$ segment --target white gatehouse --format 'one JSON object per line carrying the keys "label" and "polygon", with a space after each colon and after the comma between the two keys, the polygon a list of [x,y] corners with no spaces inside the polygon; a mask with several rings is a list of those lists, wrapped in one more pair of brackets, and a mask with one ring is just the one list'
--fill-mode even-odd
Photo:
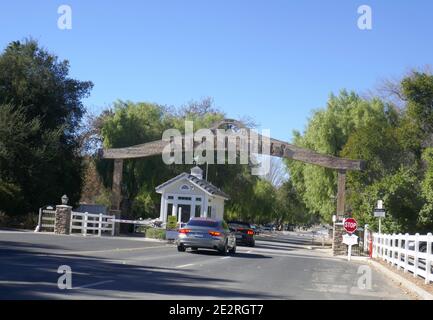
{"label": "white gatehouse", "polygon": [[203,170],[197,166],[191,169],[191,173],[183,173],[156,187],[156,192],[161,194],[161,199],[160,220],[167,223],[167,216],[172,215],[177,216],[178,222],[188,222],[191,217],[207,217],[215,219],[223,219],[224,211],[224,201],[229,199],[229,196],[211,183],[203,179]]}

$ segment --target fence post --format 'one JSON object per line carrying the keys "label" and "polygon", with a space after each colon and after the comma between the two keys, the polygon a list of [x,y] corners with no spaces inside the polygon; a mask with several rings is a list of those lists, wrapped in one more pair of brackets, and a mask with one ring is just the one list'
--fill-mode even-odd
{"label": "fence post", "polygon": [[99,215],[98,233],[98,236],[101,236],[102,230],[101,230],[102,228],[103,216],[101,212]]}
{"label": "fence post", "polygon": [[391,254],[392,246],[392,235],[388,235],[387,238],[388,238],[387,245],[387,258],[388,264],[389,262],[392,266],[392,262],[391,258],[392,258]]}
{"label": "fence post", "polygon": [[42,227],[42,208],[39,208],[39,211],[38,224],[35,230],[35,232],[40,232]]}
{"label": "fence post", "polygon": [[69,228],[69,233],[72,234],[73,228],[72,230],[73,223],[73,219],[74,221],[75,216],[74,212],[71,212],[71,216]]}
{"label": "fence post", "polygon": [[401,268],[400,263],[401,265],[401,253],[402,247],[401,249],[402,241],[402,235],[400,232],[398,235],[398,239],[397,243],[398,247],[397,256],[397,270],[400,270]]}
{"label": "fence post", "polygon": [[408,258],[409,248],[409,235],[407,232],[405,235],[405,258],[404,269],[404,273],[407,273],[408,269],[409,257]]}
{"label": "fence post", "polygon": [[84,223],[82,223],[82,232],[83,236],[86,236],[87,234],[87,228],[88,214],[89,213],[85,212],[84,217]]}
{"label": "fence post", "polygon": [[[111,228],[112,230],[111,235],[114,236],[115,234],[115,222],[111,221]],[[115,219],[115,217],[117,216],[113,215],[112,214],[111,219]]]}
{"label": "fence post", "polygon": [[386,260],[384,259],[385,251],[385,238],[383,234],[381,234],[381,256],[382,260]]}
{"label": "fence post", "polygon": [[427,244],[426,255],[427,253],[426,262],[426,273],[425,284],[430,284],[430,278],[432,274],[431,270],[432,262],[432,233],[428,233],[427,236]]}
{"label": "fence post", "polygon": [[379,237],[378,239],[378,235],[379,234],[375,233],[374,232],[372,240],[373,242],[373,256],[374,258],[378,258],[379,254],[378,256],[378,250],[379,248],[378,243]]}
{"label": "fence post", "polygon": [[388,248],[388,261],[391,265],[392,267],[392,258],[393,242],[393,234],[392,234],[387,237],[389,237],[388,244],[389,245]]}
{"label": "fence post", "polygon": [[414,262],[414,268],[413,277],[417,277],[418,276],[419,258],[419,233],[416,233],[415,236],[415,245]]}
{"label": "fence post", "polygon": [[382,258],[383,252],[383,238],[381,234],[378,234],[378,254],[379,252],[378,258]]}

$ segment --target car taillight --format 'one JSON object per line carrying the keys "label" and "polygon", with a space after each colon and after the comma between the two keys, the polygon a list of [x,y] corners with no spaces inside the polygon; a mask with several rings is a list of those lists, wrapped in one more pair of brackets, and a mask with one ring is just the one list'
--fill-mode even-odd
{"label": "car taillight", "polygon": [[179,229],[179,233],[186,234],[190,232],[192,230],[188,229]]}
{"label": "car taillight", "polygon": [[252,230],[248,230],[247,233],[249,235],[254,235],[254,231]]}
{"label": "car taillight", "polygon": [[209,231],[209,234],[212,236],[221,236],[221,233],[219,232],[213,231]]}

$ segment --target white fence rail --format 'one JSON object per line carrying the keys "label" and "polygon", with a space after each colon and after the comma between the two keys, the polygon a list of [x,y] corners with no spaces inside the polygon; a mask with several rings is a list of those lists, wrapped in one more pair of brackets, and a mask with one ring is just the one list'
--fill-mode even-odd
{"label": "white fence rail", "polygon": [[37,225],[36,231],[41,231],[54,232],[55,218],[56,210],[52,207],[48,206],[46,207],[40,208],[39,210],[38,227]]}
{"label": "white fence rail", "polygon": [[94,214],[76,212],[72,212],[70,228],[70,233],[80,233],[85,236],[89,234],[101,236],[103,234],[109,234],[114,236],[114,232],[115,228],[113,220],[115,217],[114,215]]}
{"label": "white fence rail", "polygon": [[432,264],[433,260],[432,247],[433,236],[430,232],[426,235],[393,234],[391,235],[374,233],[373,236],[373,258],[381,258],[399,269],[403,269],[404,273],[410,271],[413,275],[415,277],[419,276],[425,279],[425,283],[433,282],[433,277]]}

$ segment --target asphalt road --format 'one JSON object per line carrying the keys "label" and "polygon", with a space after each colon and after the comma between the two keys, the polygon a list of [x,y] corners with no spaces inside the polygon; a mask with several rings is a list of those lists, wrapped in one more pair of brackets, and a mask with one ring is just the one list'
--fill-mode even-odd
{"label": "asphalt road", "polygon": [[[36,234],[28,232],[0,232],[0,299],[410,299],[399,288],[378,272],[372,269],[372,289],[363,289],[358,287],[360,263],[344,261],[330,256],[318,248],[311,246],[311,239],[293,234],[260,237],[255,248],[239,247],[237,255],[224,257],[212,251],[187,252],[179,253],[173,245],[160,242],[114,238],[106,238]],[[56,272],[61,265],[71,266],[72,274],[72,289],[60,290],[56,284],[60,275]]]}

